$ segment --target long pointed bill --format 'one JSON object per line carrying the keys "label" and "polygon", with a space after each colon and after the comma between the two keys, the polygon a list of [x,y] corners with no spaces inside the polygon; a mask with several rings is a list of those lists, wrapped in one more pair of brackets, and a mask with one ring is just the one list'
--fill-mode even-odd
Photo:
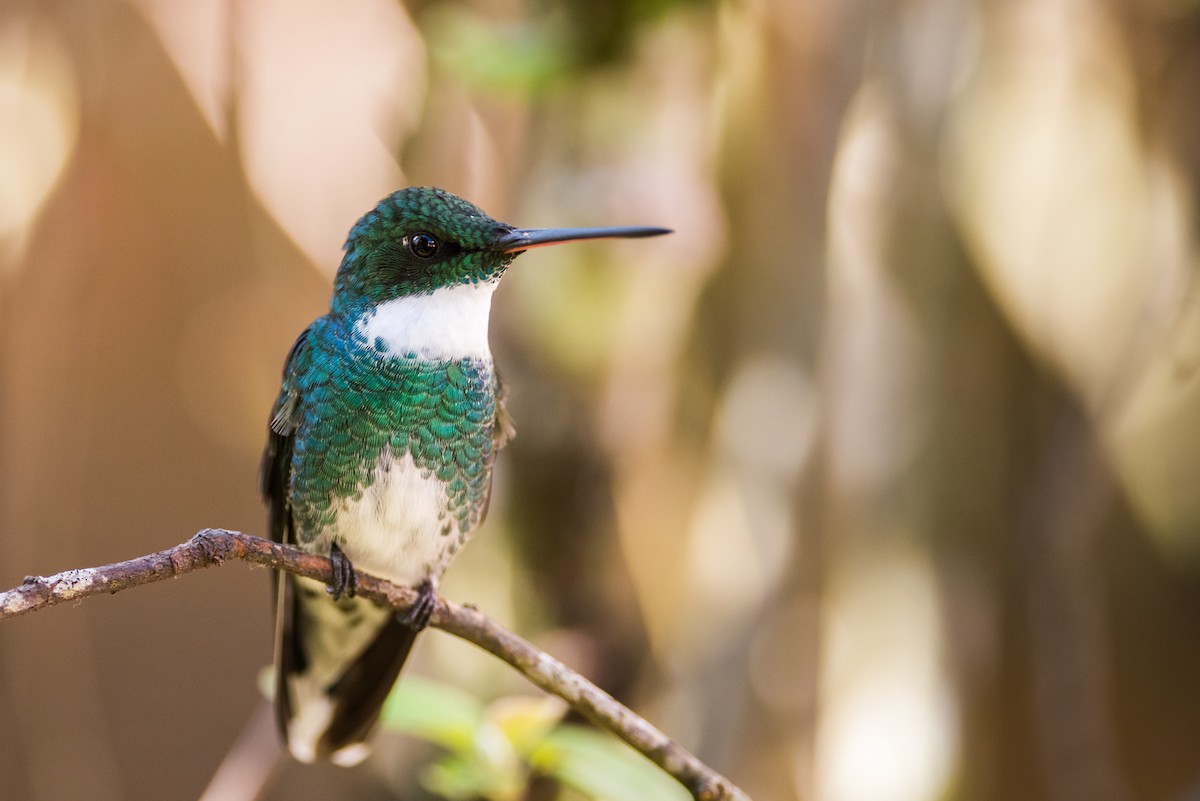
{"label": "long pointed bill", "polygon": [[581,240],[609,238],[640,238],[656,236],[672,233],[670,229],[651,227],[610,227],[604,228],[519,229],[515,229],[501,236],[492,247],[499,252],[514,252],[527,250],[533,248]]}

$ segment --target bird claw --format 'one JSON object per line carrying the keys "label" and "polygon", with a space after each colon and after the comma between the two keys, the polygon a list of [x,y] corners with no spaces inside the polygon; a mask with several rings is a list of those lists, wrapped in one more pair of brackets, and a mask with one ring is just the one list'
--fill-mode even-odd
{"label": "bird claw", "polygon": [[427,627],[436,608],[437,600],[436,592],[432,581],[426,580],[417,586],[417,599],[413,605],[399,620],[416,633]]}
{"label": "bird claw", "polygon": [[327,586],[326,590],[335,601],[339,600],[343,595],[351,599],[356,595],[357,581],[353,564],[335,542],[331,547],[329,557],[332,563],[333,571],[333,582]]}

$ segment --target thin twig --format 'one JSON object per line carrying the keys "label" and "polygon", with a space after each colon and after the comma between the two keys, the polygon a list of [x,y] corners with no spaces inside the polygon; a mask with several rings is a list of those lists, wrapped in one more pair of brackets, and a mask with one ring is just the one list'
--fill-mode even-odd
{"label": "thin twig", "polygon": [[[469,641],[508,663],[541,689],[559,696],[595,725],[611,731],[684,785],[698,801],[749,801],[744,792],[602,690],[549,655],[494,622],[479,610],[438,599],[430,625]],[[306,553],[298,548],[233,531],[207,529],[173,548],[115,564],[67,571],[48,577],[27,577],[22,585],[0,594],[0,620],[102,593],[112,593],[237,559],[290,572],[327,583],[332,580],[332,565],[326,557]],[[358,572],[357,595],[404,612],[417,599],[416,591]]]}

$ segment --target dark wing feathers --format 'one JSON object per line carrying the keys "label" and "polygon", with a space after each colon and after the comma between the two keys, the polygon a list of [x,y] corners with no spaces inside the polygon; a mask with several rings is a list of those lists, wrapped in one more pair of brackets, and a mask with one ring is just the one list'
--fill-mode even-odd
{"label": "dark wing feathers", "polygon": [[292,372],[298,358],[306,347],[309,332],[307,328],[294,343],[285,362],[282,388],[272,412],[267,441],[260,466],[259,484],[263,498],[269,507],[269,525],[272,539],[281,543],[292,542],[292,518],[288,498],[295,429],[298,423],[300,400]]}
{"label": "dark wing feathers", "polygon": [[[289,497],[289,490],[295,430],[298,423],[299,396],[292,373],[298,358],[306,346],[309,331],[307,328],[294,343],[285,362],[281,392],[272,411],[267,440],[260,466],[259,484],[262,495],[269,508],[269,526],[272,539],[278,543],[294,542],[294,526]],[[276,629],[276,713],[281,732],[286,732],[286,723],[292,717],[291,701],[285,685],[284,677],[306,669],[306,659],[293,628],[297,623],[295,594],[292,581],[284,580],[275,571]]]}

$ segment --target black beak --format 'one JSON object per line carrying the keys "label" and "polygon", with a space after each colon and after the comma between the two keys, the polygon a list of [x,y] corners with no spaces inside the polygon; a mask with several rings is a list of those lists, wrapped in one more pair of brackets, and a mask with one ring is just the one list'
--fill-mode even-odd
{"label": "black beak", "polygon": [[610,238],[640,238],[656,236],[672,233],[670,229],[651,227],[610,227],[604,228],[519,229],[513,229],[501,235],[493,245],[495,251],[508,253],[522,251],[533,248],[580,240]]}

